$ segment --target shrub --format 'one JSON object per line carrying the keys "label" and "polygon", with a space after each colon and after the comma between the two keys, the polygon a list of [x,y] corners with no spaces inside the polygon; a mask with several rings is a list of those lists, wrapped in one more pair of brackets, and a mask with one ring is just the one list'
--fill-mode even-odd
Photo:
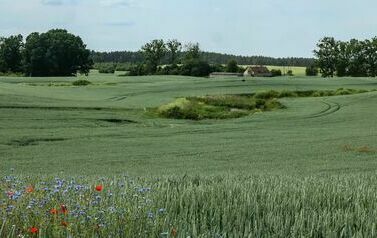
{"label": "shrub", "polygon": [[209,75],[211,72],[211,68],[208,62],[197,59],[189,59],[191,60],[187,60],[181,68],[181,74],[187,76],[201,77],[205,77]]}
{"label": "shrub", "polygon": [[226,72],[235,73],[237,73],[239,71],[239,67],[238,66],[237,61],[233,60],[230,60],[227,65],[226,70]]}
{"label": "shrub", "polygon": [[280,92],[278,98],[289,97],[296,97],[298,96],[296,92],[284,90],[285,91]]}
{"label": "shrub", "polygon": [[226,71],[226,67],[225,67],[221,64],[214,64],[216,65],[211,65],[211,71],[214,72],[224,72]]}
{"label": "shrub", "polygon": [[319,72],[317,67],[314,66],[310,66],[306,68],[306,76],[318,76],[318,74]]}
{"label": "shrub", "polygon": [[73,82],[72,81],[72,85],[77,86],[86,86],[92,84],[90,81],[86,80],[77,80]]}
{"label": "shrub", "polygon": [[129,70],[128,74],[125,75],[129,76],[139,76],[146,75],[147,73],[147,71],[144,64],[136,64],[138,65],[134,65],[129,68]]}
{"label": "shrub", "polygon": [[115,73],[115,69],[116,65],[112,64],[103,64],[105,65],[100,65],[98,68],[99,73],[112,74],[113,74]]}
{"label": "shrub", "polygon": [[294,76],[293,71],[292,70],[288,70],[287,72],[287,76]]}
{"label": "shrub", "polygon": [[267,99],[278,98],[280,94],[279,93],[279,92],[272,90],[269,91],[256,93],[254,97],[258,99]]}
{"label": "shrub", "polygon": [[282,76],[282,71],[279,69],[273,69],[270,71],[273,78],[274,77]]}

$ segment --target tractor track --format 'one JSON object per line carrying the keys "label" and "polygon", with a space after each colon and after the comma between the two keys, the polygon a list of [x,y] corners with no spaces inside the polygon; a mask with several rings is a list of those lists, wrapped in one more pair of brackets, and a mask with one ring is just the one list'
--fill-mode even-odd
{"label": "tractor track", "polygon": [[329,101],[330,102],[322,101],[320,102],[324,104],[328,107],[324,110],[323,110],[320,112],[313,115],[311,115],[305,118],[317,118],[327,116],[337,112],[338,111],[343,107],[338,103]]}

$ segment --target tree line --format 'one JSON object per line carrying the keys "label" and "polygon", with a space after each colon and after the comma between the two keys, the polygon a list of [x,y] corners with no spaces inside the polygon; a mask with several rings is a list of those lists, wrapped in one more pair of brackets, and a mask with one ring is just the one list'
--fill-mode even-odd
{"label": "tree line", "polygon": [[360,77],[377,77],[377,37],[371,39],[363,40],[352,39],[349,41],[341,41],[331,37],[325,37],[317,43],[317,48],[314,52],[316,59],[316,65],[318,66],[323,77],[330,77],[337,76],[341,77],[345,76]]}
{"label": "tree line", "polygon": [[[210,52],[200,52],[202,59],[213,65],[220,64],[226,65],[230,60],[235,60],[241,65],[263,65],[286,66],[298,66],[305,67],[313,65],[315,59],[311,58],[290,57],[282,58],[277,58],[262,56],[239,56],[235,55],[218,53]],[[105,52],[101,52],[91,51],[91,57],[95,63],[121,63],[138,64],[144,62],[144,56],[142,51],[123,51]],[[169,56],[164,56],[161,60],[161,64],[169,64]],[[184,51],[176,53],[178,58],[184,58],[185,52]]]}
{"label": "tree line", "polygon": [[26,37],[25,42],[22,35],[16,35],[8,37],[4,37],[0,38],[0,73],[20,73],[29,76],[72,76],[78,73],[88,74],[93,65],[90,52],[79,36],[76,36],[63,29],[54,29],[44,33],[32,33]]}

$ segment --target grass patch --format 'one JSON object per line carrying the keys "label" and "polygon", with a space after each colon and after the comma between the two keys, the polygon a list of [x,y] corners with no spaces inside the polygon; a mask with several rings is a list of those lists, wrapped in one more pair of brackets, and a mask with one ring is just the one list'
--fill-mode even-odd
{"label": "grass patch", "polygon": [[11,146],[15,146],[20,147],[37,145],[42,142],[57,142],[67,140],[63,138],[22,138],[20,139],[11,140],[7,145]]}
{"label": "grass patch", "polygon": [[368,146],[365,146],[367,145],[356,147],[348,144],[343,146],[343,151],[348,152],[364,153],[368,154],[372,153],[376,153],[377,151],[377,150]]}
{"label": "grass patch", "polygon": [[77,80],[73,82],[72,85],[75,86],[86,86],[92,84],[90,81],[86,80]]}
{"label": "grass patch", "polygon": [[368,90],[346,89],[340,88],[336,90],[319,90],[297,91],[288,91],[286,90],[280,91],[271,90],[252,94],[232,95],[209,96],[180,98],[173,102],[162,106],[156,109],[152,109],[153,112],[157,113],[160,117],[178,119],[200,120],[207,119],[226,119],[243,117],[258,111],[268,111],[285,108],[277,99],[289,97],[323,97],[355,94],[369,92]]}
{"label": "grass patch", "polygon": [[284,107],[281,103],[274,99],[258,99],[251,97],[228,95],[223,96],[216,96],[196,97],[180,98],[172,103],[162,106],[154,110],[159,116],[167,118],[196,120],[211,119],[226,119],[244,117],[256,111],[265,111]]}

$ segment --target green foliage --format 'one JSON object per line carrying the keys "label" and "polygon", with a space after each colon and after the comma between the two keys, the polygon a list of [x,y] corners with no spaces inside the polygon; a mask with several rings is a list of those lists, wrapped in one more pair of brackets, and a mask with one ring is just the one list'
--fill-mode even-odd
{"label": "green foliage", "polygon": [[316,66],[312,65],[313,66],[306,67],[306,76],[318,76],[318,68]]}
{"label": "green foliage", "polygon": [[[154,177],[106,176],[101,178],[88,176],[44,177],[9,176],[2,180],[0,200],[6,202],[0,212],[5,219],[0,220],[0,235],[15,238],[22,235],[44,237],[89,237],[97,236],[104,237],[140,237],[141,231],[144,237],[284,237],[371,237],[375,234],[377,189],[376,188],[377,179],[375,174],[355,175],[350,174],[339,176],[313,176],[304,178],[291,176],[186,176],[179,175]],[[10,188],[23,193],[14,200],[7,197]],[[31,235],[29,229],[33,226],[39,229],[39,235]],[[35,185],[31,193],[24,192],[26,186]],[[97,184],[103,184],[103,189],[100,193],[94,189]],[[51,209],[56,209],[58,214],[51,214]],[[66,215],[62,211],[62,204],[67,211]],[[61,222],[66,222],[67,227],[63,226]]]}
{"label": "green foliage", "polygon": [[190,97],[178,99],[174,102],[160,107],[156,110],[158,114],[163,117],[177,119],[201,120],[206,119],[222,119],[237,118],[245,116],[255,112],[255,110],[265,110],[263,111],[271,110],[283,107],[281,103],[272,98],[264,99],[246,96],[232,95],[225,95],[223,96]]}
{"label": "green foliage", "polygon": [[292,70],[288,70],[286,74],[288,76],[294,76],[293,71]]}
{"label": "green foliage", "polygon": [[86,86],[92,84],[91,82],[87,80],[84,80],[80,79],[82,80],[77,80],[72,83],[73,86]]}
{"label": "green foliage", "polygon": [[138,65],[134,65],[129,68],[129,72],[125,75],[128,76],[139,76],[146,75],[148,73],[145,65],[143,64],[136,64]]}
{"label": "green foliage", "polygon": [[237,63],[238,62],[234,60],[230,60],[227,65],[226,68],[226,72],[235,73],[239,72],[239,68]]}
{"label": "green foliage", "polygon": [[317,44],[317,49],[314,51],[317,58],[316,60],[323,77],[332,77],[336,75],[340,77],[346,76],[361,77],[373,77],[377,76],[377,37],[370,40],[358,41],[360,40],[352,39],[347,42],[341,41],[337,41],[333,38],[325,37]]}
{"label": "green foliage", "polygon": [[114,74],[117,66],[115,65],[117,64],[113,64],[111,63],[109,64],[102,64],[99,66],[97,68],[99,72],[99,73]]}
{"label": "green foliage", "polygon": [[153,40],[153,41],[144,45],[141,50],[143,54],[146,61],[146,68],[148,73],[153,74],[157,71],[157,68],[161,61],[161,60],[165,55],[167,51],[166,46],[163,40]]}
{"label": "green foliage", "polygon": [[337,67],[336,63],[338,57],[337,52],[338,44],[336,40],[332,37],[326,37],[322,39],[321,39],[317,46],[318,49],[314,51],[314,53],[317,59],[316,58],[316,63],[319,67],[322,75],[324,77],[331,77],[335,76],[335,74]]}
{"label": "green foliage", "polygon": [[275,77],[282,76],[282,71],[279,69],[271,69],[270,71],[272,75],[272,77]]}
{"label": "green foliage", "polygon": [[211,65],[211,72],[226,72],[226,67],[221,64],[214,64],[216,65]]}
{"label": "green foliage", "polygon": [[[174,102],[160,107],[156,110],[159,116],[168,118],[179,119],[197,120],[210,119],[223,119],[236,118],[248,115],[251,112],[236,107],[239,104],[233,105],[234,107],[230,107],[231,102],[228,104],[224,103],[224,99],[213,98],[209,100],[198,98],[180,98]],[[249,107],[255,108],[255,102],[249,102]],[[246,107],[243,103],[241,107]]]}
{"label": "green foliage", "polygon": [[25,48],[23,52],[25,72],[27,76],[72,76],[79,72],[84,74],[88,73],[93,64],[90,58],[90,51],[86,49],[86,47],[81,38],[69,33],[65,30],[59,29],[51,30],[46,33],[31,33],[26,39]]}
{"label": "green foliage", "polygon": [[4,73],[13,72],[13,73],[22,72],[22,54],[21,52],[24,44],[23,43],[23,39],[22,35],[18,35],[16,36],[12,36],[5,38],[0,38],[0,72]]}
{"label": "green foliage", "polygon": [[205,61],[204,61],[197,59],[193,59],[189,60],[186,60],[181,68],[181,75],[199,77],[207,77],[211,72],[211,68],[209,64]]}
{"label": "green foliage", "polygon": [[178,55],[180,52],[182,48],[182,42],[181,44],[178,40],[172,39],[174,40],[170,40],[166,43],[166,47],[168,51],[169,55],[169,64],[174,65],[178,64],[177,63]]}
{"label": "green foliage", "polygon": [[[214,65],[219,64],[226,65],[229,61],[233,59],[237,61],[239,65],[264,65],[287,66],[291,66],[306,67],[311,65],[315,62],[313,58],[305,58],[293,57],[277,58],[261,56],[241,56],[225,54],[218,53],[212,52],[201,52],[200,54],[203,59]],[[92,51],[91,56],[96,63],[109,62],[109,63],[116,62],[127,63],[132,64],[136,64],[145,62],[142,52],[138,51],[134,52],[126,51],[102,52],[96,52]],[[162,58],[161,64],[171,64],[172,61],[171,54],[167,54],[166,56]],[[186,50],[181,52],[177,51],[177,60],[179,61],[180,58],[185,58]]]}
{"label": "green foliage", "polygon": [[189,43],[185,45],[185,58],[184,56],[185,61],[200,60],[201,58],[201,52],[200,48],[199,43]]}

